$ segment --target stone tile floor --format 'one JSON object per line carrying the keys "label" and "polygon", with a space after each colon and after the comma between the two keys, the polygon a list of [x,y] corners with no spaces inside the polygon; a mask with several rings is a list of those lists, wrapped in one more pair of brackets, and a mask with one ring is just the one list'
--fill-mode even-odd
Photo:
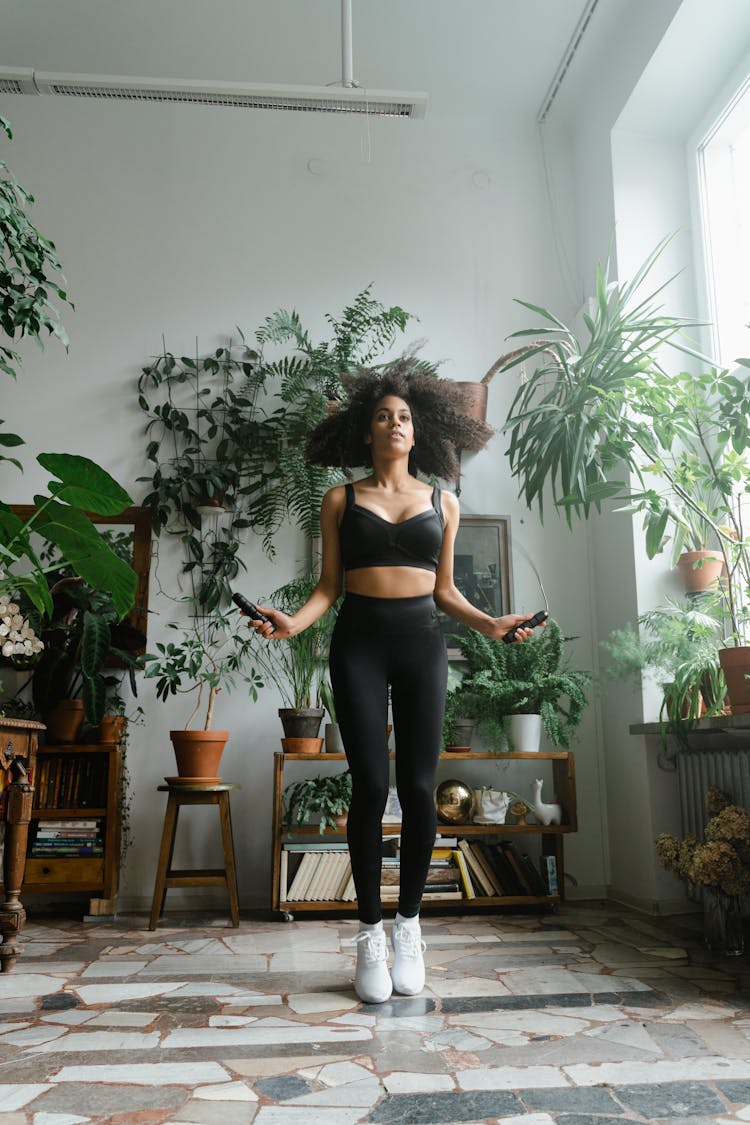
{"label": "stone tile floor", "polygon": [[396,998],[382,1006],[361,1005],[352,991],[355,920],[243,921],[238,930],[219,918],[188,919],[169,913],[153,934],[139,915],[84,923],[46,913],[31,916],[24,931],[25,952],[12,973],[0,976],[0,1125],[74,1125],[85,1122],[229,1125],[354,1125],[358,1123],[507,1123],[511,1125],[617,1125],[655,1120],[665,1125],[750,1122],[750,959],[711,958],[703,951],[696,919],[654,920],[613,905],[567,904],[554,913],[426,915],[422,922],[428,949],[428,987],[419,998]]}

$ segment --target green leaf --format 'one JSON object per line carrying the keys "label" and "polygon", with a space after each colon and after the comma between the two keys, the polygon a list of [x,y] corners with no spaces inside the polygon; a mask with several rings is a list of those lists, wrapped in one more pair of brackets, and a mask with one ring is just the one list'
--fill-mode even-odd
{"label": "green leaf", "polygon": [[38,463],[58,479],[49,484],[51,493],[66,504],[101,515],[118,515],[132,503],[130,496],[111,476],[108,472],[86,457],[68,454],[42,453],[37,458]]}
{"label": "green leaf", "polygon": [[137,577],[133,569],[112,551],[86,515],[77,509],[60,504],[37,495],[33,501],[39,510],[34,525],[36,531],[59,548],[66,560],[87,583],[95,588],[111,594],[119,616],[124,616],[134,604],[137,582]]}

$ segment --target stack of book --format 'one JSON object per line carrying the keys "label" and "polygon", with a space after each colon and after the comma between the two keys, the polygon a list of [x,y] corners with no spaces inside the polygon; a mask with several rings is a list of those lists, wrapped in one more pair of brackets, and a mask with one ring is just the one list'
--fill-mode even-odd
{"label": "stack of book", "polygon": [[[454,859],[454,849],[442,840],[433,850],[423,895],[423,902],[438,899],[462,899],[465,892],[462,883],[461,872]],[[398,900],[400,889],[400,861],[398,857],[384,857],[382,863],[381,886],[381,900],[385,903],[389,904]]]}
{"label": "stack of book", "polygon": [[99,755],[88,754],[59,757],[45,755],[40,759],[35,780],[35,793],[34,804],[36,808],[66,808],[105,807],[107,795],[107,762]]}
{"label": "stack of book", "polygon": [[43,820],[39,822],[36,834],[29,848],[29,856],[34,857],[103,857],[104,850],[100,819],[66,819],[64,820]]}
{"label": "stack of book", "polygon": [[356,896],[346,844],[306,845],[288,844],[282,850],[282,891],[287,884],[288,878],[287,874],[290,855],[301,851],[300,859],[284,898],[285,902],[309,902],[354,901]]}
{"label": "stack of book", "polygon": [[[463,857],[476,895],[494,897],[544,897],[556,892],[548,890],[548,884],[527,854],[519,852],[511,841],[505,840],[494,843],[478,841],[470,843],[466,838],[458,841],[458,851]],[[547,860],[555,857],[542,857]]]}

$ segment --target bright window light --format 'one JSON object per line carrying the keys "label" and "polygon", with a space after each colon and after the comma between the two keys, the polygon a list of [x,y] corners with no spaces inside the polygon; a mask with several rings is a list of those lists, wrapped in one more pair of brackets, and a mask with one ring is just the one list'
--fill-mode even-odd
{"label": "bright window light", "polygon": [[698,149],[702,222],[708,278],[710,316],[713,326],[713,349],[724,366],[732,367],[737,357],[750,355],[750,202],[750,77],[722,113]]}

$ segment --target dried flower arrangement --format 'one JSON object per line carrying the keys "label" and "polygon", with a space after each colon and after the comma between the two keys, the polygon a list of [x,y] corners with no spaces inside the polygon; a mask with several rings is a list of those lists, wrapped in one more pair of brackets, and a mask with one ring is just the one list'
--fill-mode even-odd
{"label": "dried flower arrangement", "polygon": [[711,785],[706,794],[706,810],[708,817],[702,842],[692,835],[687,835],[681,840],[664,832],[656,839],[656,850],[660,864],[677,877],[698,886],[712,888],[730,896],[740,896],[750,888],[750,818],[745,808],[732,804],[731,797],[716,786]]}

